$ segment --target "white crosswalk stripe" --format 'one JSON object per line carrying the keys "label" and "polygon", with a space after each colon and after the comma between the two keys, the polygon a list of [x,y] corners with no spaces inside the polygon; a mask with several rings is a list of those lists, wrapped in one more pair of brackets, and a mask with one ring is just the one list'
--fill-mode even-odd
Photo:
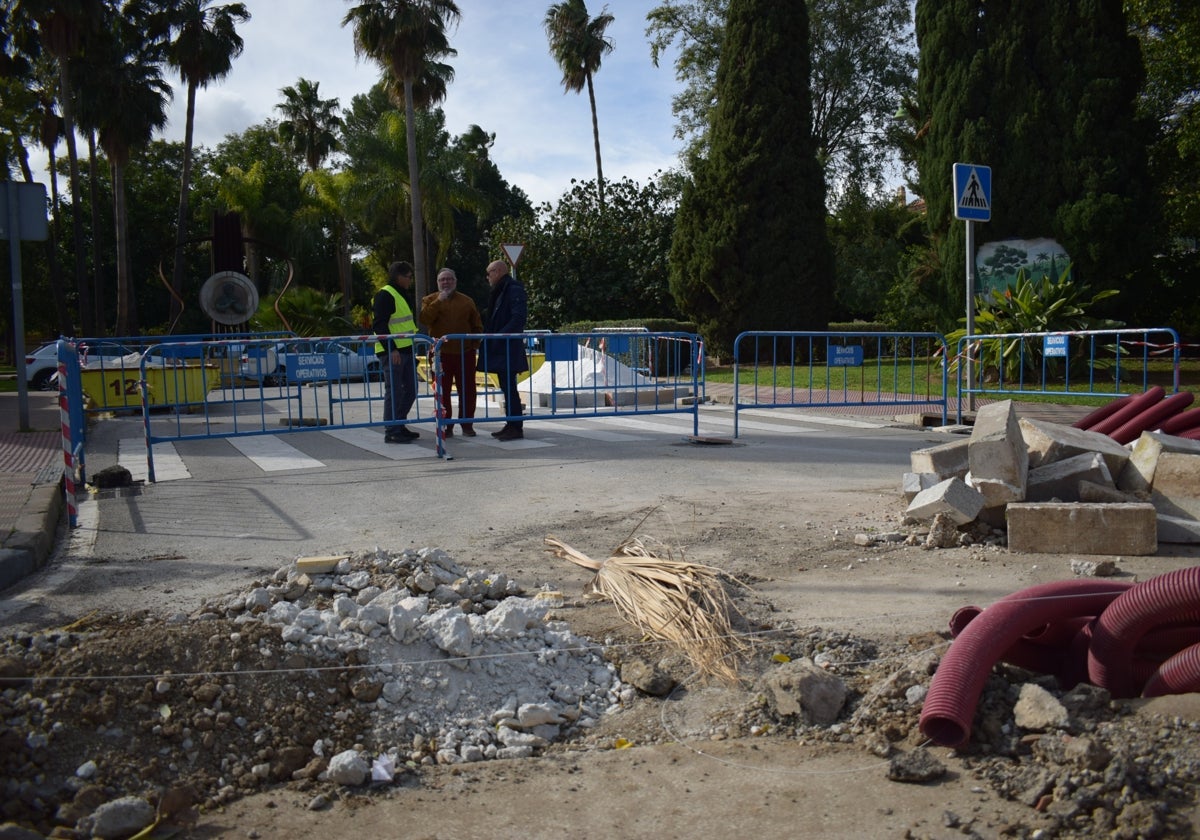
{"label": "white crosswalk stripe", "polygon": [[[148,481],[149,474],[145,438],[121,438],[118,444],[118,464],[129,470],[133,481]],[[191,478],[191,474],[171,442],[159,442],[154,445],[153,451],[155,471],[155,478],[158,482]]]}
{"label": "white crosswalk stripe", "polygon": [[[428,449],[415,443],[405,445],[385,443],[383,435],[379,431],[365,428],[323,430],[324,434],[355,447],[394,460],[411,460],[432,457]],[[422,433],[422,440],[426,440],[426,434]]]}
{"label": "white crosswalk stripe", "polygon": [[260,435],[254,436],[229,438],[229,443],[266,472],[316,468],[324,466],[322,462],[306,455],[298,449],[272,435]]}
{"label": "white crosswalk stripe", "polygon": [[[691,414],[576,417],[566,420],[526,421],[526,431],[531,436],[515,441],[497,441],[484,426],[476,437],[464,437],[459,430],[445,442],[447,457],[466,456],[472,447],[507,450],[532,450],[565,444],[564,437],[616,444],[655,440],[656,435],[679,439],[692,437],[695,428]],[[337,459],[335,455],[323,460],[311,456],[288,441],[312,440],[311,435],[331,438],[361,451],[397,462],[433,458],[436,445],[435,430],[430,424],[419,424],[420,438],[407,445],[387,444],[378,428],[323,429],[302,435],[282,434],[251,435],[221,439],[265,472],[318,469]],[[155,478],[159,482],[193,477],[173,444],[161,441],[154,446]],[[780,413],[757,412],[758,419],[743,418],[739,425],[742,432],[762,432],[792,435],[817,434],[821,432],[784,422],[767,422],[772,416],[784,420]],[[144,438],[127,437],[120,440],[119,462],[129,470],[135,480],[148,480]],[[704,412],[697,432],[700,438],[732,438],[733,412]],[[307,451],[324,452],[322,445],[304,445]]]}

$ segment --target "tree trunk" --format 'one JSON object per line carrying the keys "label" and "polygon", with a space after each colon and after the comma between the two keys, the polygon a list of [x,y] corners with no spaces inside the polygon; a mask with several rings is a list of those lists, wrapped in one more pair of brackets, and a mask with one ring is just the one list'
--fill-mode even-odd
{"label": "tree trunk", "polygon": [[[106,320],[105,314],[106,302],[106,294],[99,236],[92,236],[92,268],[96,335],[104,335]],[[91,210],[91,230],[97,231],[101,230],[100,219],[100,204],[98,196],[98,158],[96,150],[96,132],[88,130],[87,136],[89,151],[89,191]]]}
{"label": "tree trunk", "polygon": [[352,317],[352,273],[347,232],[345,226],[339,226],[336,246],[337,254],[337,262],[340,285],[343,297],[343,313],[348,322]]}
{"label": "tree trunk", "polygon": [[124,177],[124,166],[113,163],[112,168],[114,216],[115,224],[117,260],[117,311],[116,332],[118,336],[128,336],[132,327],[131,316],[131,290],[129,286],[129,274],[127,262],[127,246]]}
{"label": "tree trunk", "polygon": [[50,282],[58,324],[59,335],[74,336],[75,330],[66,301],[61,268],[58,258],[57,246],[59,234],[59,204],[55,148],[48,148],[51,200],[49,234],[47,242],[47,254]]}
{"label": "tree trunk", "polygon": [[92,316],[91,291],[86,269],[84,233],[82,215],[77,209],[81,206],[80,195],[80,180],[73,114],[73,103],[68,75],[68,61],[64,58],[59,58],[59,66],[62,107],[69,161],[71,194],[73,206],[74,259],[79,311],[79,323],[85,336],[96,335],[96,326]]}
{"label": "tree trunk", "polygon": [[184,153],[180,183],[181,183],[177,219],[176,244],[174,252],[172,281],[171,286],[173,293],[170,303],[169,323],[173,326],[182,312],[182,303],[186,261],[183,254],[183,245],[188,237],[188,212],[193,143],[196,85],[194,81],[188,81],[185,128]]}
{"label": "tree trunk", "polygon": [[428,289],[426,259],[423,237],[423,224],[415,119],[415,110],[413,106],[413,78],[407,77],[403,81],[405,100],[406,132],[412,226],[412,237],[416,291],[413,309],[415,319],[419,317],[419,306]]}
{"label": "tree trunk", "polygon": [[591,72],[587,72],[586,77],[587,87],[591,109],[597,171],[598,201],[599,208],[602,213],[605,205],[604,196],[604,182],[601,163],[601,152],[598,125],[598,117]]}

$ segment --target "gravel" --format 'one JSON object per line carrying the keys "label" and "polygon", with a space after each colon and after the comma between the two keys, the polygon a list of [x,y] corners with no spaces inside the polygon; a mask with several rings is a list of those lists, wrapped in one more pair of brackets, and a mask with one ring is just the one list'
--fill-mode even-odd
{"label": "gravel", "polygon": [[[370,790],[420,784],[423,767],[526,757],[558,750],[617,748],[614,730],[645,745],[673,740],[756,737],[859,745],[865,753],[888,759],[879,784],[935,783],[947,766],[1028,807],[1028,820],[1006,828],[1004,836],[1038,838],[1146,838],[1187,836],[1187,823],[1177,813],[1195,805],[1200,772],[1200,724],[1194,716],[1160,715],[1144,701],[1114,701],[1101,689],[1084,685],[1065,691],[1048,678],[1000,664],[987,681],[967,748],[935,757],[917,728],[922,701],[949,635],[929,633],[906,639],[866,639],[844,631],[770,625],[770,607],[734,587],[745,629],[760,633],[742,686],[696,685],[692,667],[677,654],[637,644],[634,632],[597,641],[572,630],[573,605],[556,592],[525,588],[504,575],[464,569],[438,548],[392,554],[381,550],[344,559],[328,574],[303,574],[294,564],[187,615],[94,615],[54,632],[24,633],[0,639],[0,819],[47,836],[116,836],[158,818],[180,825],[248,793],[282,785],[311,793],[312,809],[326,807],[344,788]],[[676,685],[669,702],[633,687],[634,673]],[[1060,718],[1017,711],[1024,695],[1065,711]],[[942,823],[965,836],[978,836],[969,816],[947,813]],[[803,694],[815,672],[826,701],[818,715]]]}

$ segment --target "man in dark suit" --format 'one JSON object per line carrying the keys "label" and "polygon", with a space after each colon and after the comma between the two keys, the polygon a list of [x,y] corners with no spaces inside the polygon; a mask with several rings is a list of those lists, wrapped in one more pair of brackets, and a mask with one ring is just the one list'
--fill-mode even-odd
{"label": "man in dark suit", "polygon": [[[523,286],[512,277],[505,262],[498,259],[487,266],[487,279],[491,288],[487,319],[484,325],[484,334],[521,334],[525,329],[527,314],[527,297]],[[497,374],[504,401],[505,417],[520,417],[525,409],[521,403],[517,383],[517,374],[528,370],[524,339],[497,336],[484,338],[480,351],[478,370]],[[509,420],[501,430],[491,433],[498,441],[509,441],[523,438],[523,422]]]}

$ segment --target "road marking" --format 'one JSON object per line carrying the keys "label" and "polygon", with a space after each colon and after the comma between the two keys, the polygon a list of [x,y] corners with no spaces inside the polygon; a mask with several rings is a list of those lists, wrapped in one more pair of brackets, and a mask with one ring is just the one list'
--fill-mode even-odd
{"label": "road marking", "polygon": [[617,432],[607,431],[585,426],[571,424],[559,421],[553,421],[537,427],[550,432],[559,432],[592,440],[608,442],[628,442],[648,440],[646,436]]}
{"label": "road marking", "polygon": [[[149,474],[145,438],[121,438],[118,445],[118,464],[129,470],[132,480],[144,482],[149,481]],[[153,451],[156,482],[191,478],[191,475],[172,442],[160,442],[153,445]]]}
{"label": "road marking", "polygon": [[241,452],[264,471],[269,472],[317,468],[325,466],[322,462],[308,456],[294,447],[271,435],[233,437],[228,439],[229,443]]}
{"label": "road marking", "polygon": [[[324,434],[355,447],[393,460],[408,460],[431,457],[430,449],[417,445],[388,444],[384,440],[384,436],[377,431],[364,428],[323,430]],[[425,440],[424,436],[419,440]]]}

